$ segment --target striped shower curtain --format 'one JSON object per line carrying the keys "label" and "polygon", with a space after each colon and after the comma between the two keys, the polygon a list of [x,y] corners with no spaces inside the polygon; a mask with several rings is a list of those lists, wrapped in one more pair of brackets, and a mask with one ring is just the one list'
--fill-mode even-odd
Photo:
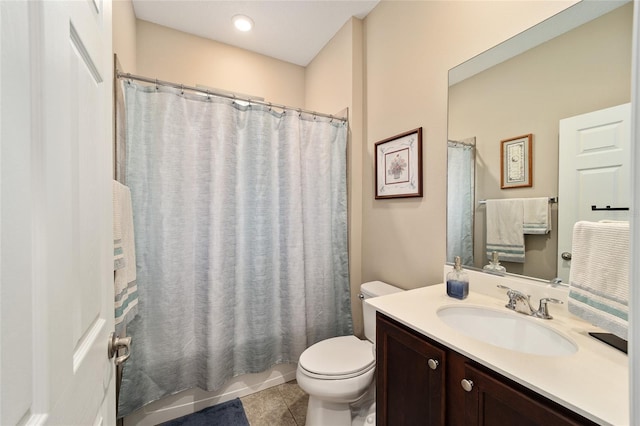
{"label": "striped shower curtain", "polygon": [[321,339],[352,333],[347,246],[346,149],[347,123],[288,111],[278,112],[259,105],[242,105],[227,99],[188,94],[168,88],[149,87],[123,81],[126,101],[126,181],[131,191],[135,228],[140,315],[127,327],[133,339],[131,357],[125,365],[118,414],[124,416],[147,403],[188,388],[217,389],[233,376],[264,371],[277,363],[295,363],[305,348]]}

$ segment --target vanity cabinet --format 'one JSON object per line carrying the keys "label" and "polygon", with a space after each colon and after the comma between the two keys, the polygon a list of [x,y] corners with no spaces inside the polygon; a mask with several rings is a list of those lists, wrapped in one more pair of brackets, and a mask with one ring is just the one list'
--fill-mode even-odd
{"label": "vanity cabinet", "polygon": [[[376,413],[377,425],[399,426],[420,424],[437,426],[444,425],[445,405],[445,393],[444,374],[446,363],[446,351],[378,313],[376,329]],[[421,419],[418,423],[415,419]]]}
{"label": "vanity cabinet", "polygon": [[425,425],[484,425],[488,426],[523,425],[593,425],[596,424],[550,400],[500,375],[448,348],[379,313],[377,317],[376,367],[377,393],[376,414],[378,426]]}
{"label": "vanity cabinet", "polygon": [[465,425],[555,425],[559,426],[572,425],[591,425],[595,424],[584,418],[531,391],[520,386],[492,372],[484,371],[467,361],[464,371],[465,386],[471,386],[471,390],[465,393]]}

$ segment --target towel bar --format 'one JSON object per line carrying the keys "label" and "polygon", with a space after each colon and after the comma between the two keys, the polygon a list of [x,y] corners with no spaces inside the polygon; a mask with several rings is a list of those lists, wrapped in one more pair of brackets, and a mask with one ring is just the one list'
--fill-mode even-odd
{"label": "towel bar", "polygon": [[[549,197],[549,203],[553,204],[558,202],[558,197]],[[480,204],[486,204],[486,200],[481,200],[477,203]]]}
{"label": "towel bar", "polygon": [[592,205],[591,208],[592,211],[627,211],[630,209],[627,207],[612,207],[608,205],[606,207],[602,208],[597,208],[596,205]]}

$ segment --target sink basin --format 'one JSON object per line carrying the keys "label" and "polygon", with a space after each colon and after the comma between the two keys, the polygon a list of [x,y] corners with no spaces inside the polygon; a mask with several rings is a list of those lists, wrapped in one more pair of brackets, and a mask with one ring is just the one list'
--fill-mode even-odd
{"label": "sink basin", "polygon": [[514,351],[538,355],[553,356],[569,355],[577,352],[577,346],[568,338],[551,328],[541,324],[542,320],[528,317],[518,313],[476,306],[448,306],[440,309],[437,313],[438,317],[447,325],[472,338],[500,347]]}

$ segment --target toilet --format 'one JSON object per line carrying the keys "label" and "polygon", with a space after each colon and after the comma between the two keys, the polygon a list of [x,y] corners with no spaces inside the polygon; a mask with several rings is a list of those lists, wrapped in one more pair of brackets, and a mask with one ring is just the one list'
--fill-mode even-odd
{"label": "toilet", "polygon": [[[365,395],[373,383],[375,371],[375,356],[376,320],[375,309],[364,302],[365,299],[395,293],[403,290],[380,281],[373,281],[361,284],[359,297],[363,302],[364,329],[366,340],[361,340],[354,335],[330,338],[316,343],[305,350],[300,357],[296,373],[298,386],[309,395],[306,422],[306,426],[351,426],[352,420],[350,404],[357,401]],[[370,414],[367,421],[375,418]]]}

